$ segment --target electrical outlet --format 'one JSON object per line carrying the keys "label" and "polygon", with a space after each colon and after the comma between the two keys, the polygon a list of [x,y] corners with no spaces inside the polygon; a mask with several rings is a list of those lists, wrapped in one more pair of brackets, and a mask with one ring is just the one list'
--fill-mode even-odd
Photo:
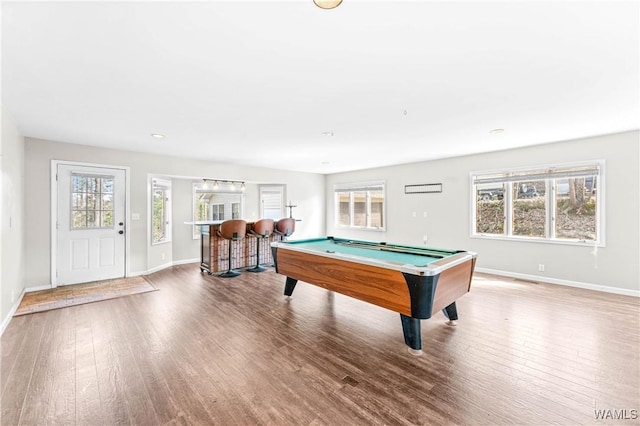
{"label": "electrical outlet", "polygon": [[427,235],[423,235],[423,242],[426,246],[428,240],[428,236]]}
{"label": "electrical outlet", "polygon": [[414,219],[417,215],[415,211],[413,212],[412,213],[412,217],[414,217]]}
{"label": "electrical outlet", "polygon": [[543,264],[539,264],[538,267],[538,271],[540,272],[544,272],[545,270],[545,265]]}
{"label": "electrical outlet", "polygon": [[426,218],[427,218],[427,213],[425,210],[423,213],[423,217]]}
{"label": "electrical outlet", "polygon": [[165,260],[165,253],[161,253],[161,259],[164,260]]}

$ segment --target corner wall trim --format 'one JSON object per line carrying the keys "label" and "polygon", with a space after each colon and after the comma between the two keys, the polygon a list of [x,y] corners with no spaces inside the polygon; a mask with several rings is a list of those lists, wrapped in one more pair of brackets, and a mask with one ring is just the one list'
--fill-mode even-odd
{"label": "corner wall trim", "polygon": [[476,272],[502,276],[538,282],[560,285],[604,292],[635,297],[640,297],[640,290],[626,289],[580,282],[553,278],[526,274],[516,273],[506,271],[496,270],[485,268],[481,268],[475,267]]}

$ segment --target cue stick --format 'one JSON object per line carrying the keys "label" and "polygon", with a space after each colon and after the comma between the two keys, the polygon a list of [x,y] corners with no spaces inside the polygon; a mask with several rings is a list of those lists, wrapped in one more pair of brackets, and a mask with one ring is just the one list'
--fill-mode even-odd
{"label": "cue stick", "polygon": [[356,246],[363,247],[365,248],[369,246],[376,248],[380,245],[382,249],[391,248],[397,250],[404,250],[409,251],[415,253],[422,253],[427,252],[435,254],[443,254],[443,256],[452,255],[456,253],[455,251],[442,250],[438,249],[431,249],[427,248],[423,249],[413,247],[405,246],[388,245],[385,243],[380,243],[364,241],[358,241],[350,240],[341,242],[332,240],[337,244]]}
{"label": "cue stick", "polygon": [[336,244],[355,247],[372,250],[392,252],[402,253],[406,253],[423,256],[437,258],[444,258],[445,256],[434,251],[426,252],[408,249],[395,249],[390,246],[386,246],[380,247],[374,243],[360,242],[349,241],[345,242],[338,242],[334,241]]}

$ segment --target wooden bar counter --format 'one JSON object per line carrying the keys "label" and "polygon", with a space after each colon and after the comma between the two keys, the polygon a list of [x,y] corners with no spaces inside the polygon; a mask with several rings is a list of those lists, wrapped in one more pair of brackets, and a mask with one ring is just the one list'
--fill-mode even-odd
{"label": "wooden bar counter", "polygon": [[[214,273],[227,271],[228,267],[228,244],[231,242],[218,236],[217,231],[220,225],[224,221],[199,221],[197,222],[188,222],[188,224],[199,226],[201,230],[201,261],[200,268],[202,272],[206,272],[210,275]],[[254,222],[247,221],[247,234],[243,239],[233,242],[232,253],[232,269],[239,269],[256,266],[256,254],[257,248],[256,244],[261,244],[260,251],[260,264],[272,264],[273,260],[270,245],[273,242],[282,241],[282,236],[274,233],[267,238],[259,239],[252,236],[249,232]]]}

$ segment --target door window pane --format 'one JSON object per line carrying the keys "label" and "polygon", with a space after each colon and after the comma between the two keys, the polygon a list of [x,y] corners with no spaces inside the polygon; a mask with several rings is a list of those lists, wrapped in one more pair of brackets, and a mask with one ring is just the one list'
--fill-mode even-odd
{"label": "door window pane", "polygon": [[112,211],[113,209],[113,195],[109,194],[103,194],[102,197],[102,204],[101,206],[102,210],[108,211]]}
{"label": "door window pane", "polygon": [[86,228],[86,212],[84,211],[73,211],[72,214],[72,229]]}
{"label": "door window pane", "polygon": [[113,194],[114,176],[101,176],[77,174],[73,173],[71,177],[71,230],[102,228],[113,228]]}

